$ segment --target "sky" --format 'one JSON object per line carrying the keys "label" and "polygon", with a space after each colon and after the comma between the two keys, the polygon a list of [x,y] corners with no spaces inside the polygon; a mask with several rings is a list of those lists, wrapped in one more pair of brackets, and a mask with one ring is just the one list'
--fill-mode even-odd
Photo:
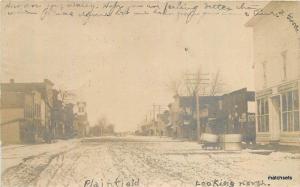
{"label": "sky", "polygon": [[123,131],[134,130],[138,125],[152,109],[152,104],[159,104],[166,107],[173,99],[173,94],[166,86],[172,80],[177,79],[186,71],[192,72],[200,68],[202,72],[213,74],[219,69],[223,80],[226,84],[226,90],[231,91],[245,87],[254,91],[254,73],[252,67],[252,30],[243,25],[251,18],[246,16],[224,16],[210,15],[199,17],[186,25],[184,19],[168,16],[151,16],[147,15],[122,17],[94,18],[84,25],[80,19],[65,17],[50,16],[41,21],[38,16],[26,15],[4,16],[2,18],[2,39],[1,82],[7,82],[10,78],[14,78],[16,82],[38,82],[46,78],[50,79],[57,87],[71,90],[77,94],[79,100],[87,101],[87,108],[90,124],[94,125],[100,117],[104,116],[116,126],[116,130]]}

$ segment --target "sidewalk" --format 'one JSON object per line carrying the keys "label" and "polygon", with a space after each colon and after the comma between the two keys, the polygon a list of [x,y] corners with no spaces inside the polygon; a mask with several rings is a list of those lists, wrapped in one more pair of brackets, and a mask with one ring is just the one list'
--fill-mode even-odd
{"label": "sidewalk", "polygon": [[253,145],[243,145],[243,148],[246,148],[254,150],[273,150],[275,152],[279,152],[296,153],[300,153],[300,146],[292,145],[273,144],[266,144],[264,145],[260,144],[257,144]]}

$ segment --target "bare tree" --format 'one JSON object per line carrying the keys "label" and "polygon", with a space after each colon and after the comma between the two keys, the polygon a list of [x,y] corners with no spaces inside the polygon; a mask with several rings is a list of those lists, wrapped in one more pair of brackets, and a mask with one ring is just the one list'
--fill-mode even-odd
{"label": "bare tree", "polygon": [[107,120],[105,116],[104,116],[100,118],[99,118],[96,125],[99,126],[104,127],[102,128],[106,127],[107,123]]}
{"label": "bare tree", "polygon": [[106,133],[112,135],[114,134],[115,125],[111,123],[109,124],[108,125],[105,129]]}
{"label": "bare tree", "polygon": [[199,68],[195,73],[185,72],[185,82],[184,86],[186,91],[185,95],[189,96],[202,95],[206,95],[206,90],[207,86],[205,82],[208,80],[206,79],[205,78],[206,74],[202,74],[200,70]]}
{"label": "bare tree", "polygon": [[105,116],[103,116],[99,118],[96,123],[94,127],[93,126],[90,133],[93,135],[99,136],[106,135],[113,135],[115,133],[114,128],[115,130],[115,126],[114,124],[109,122]]}
{"label": "bare tree", "polygon": [[60,88],[57,90],[58,94],[58,99],[62,101],[63,104],[65,104],[69,102],[71,102],[75,100],[76,95],[72,92],[63,88]]}
{"label": "bare tree", "polygon": [[183,72],[182,75],[175,78],[169,81],[166,86],[168,90],[172,92],[175,95],[193,95],[195,89],[191,83],[187,79],[187,72]]}
{"label": "bare tree", "polygon": [[186,71],[184,72],[184,76],[171,80],[167,85],[168,90],[177,95],[195,96],[197,93],[201,95],[207,95],[214,96],[223,93],[225,84],[223,80],[221,75],[221,71],[219,70],[214,74],[209,82],[208,81],[207,83],[208,79],[204,79],[206,74],[201,74],[200,70],[199,70],[194,73],[193,73]]}
{"label": "bare tree", "polygon": [[46,142],[51,143],[51,142],[55,135],[54,134],[55,125],[54,121],[55,121],[59,120],[59,107],[62,107],[57,103],[61,103],[63,107],[68,101],[70,101],[70,96],[74,96],[74,94],[62,88],[58,88],[60,89],[55,90],[57,89],[52,90],[52,94],[48,94],[48,93],[46,90],[43,96],[45,101],[45,103],[48,107],[51,114],[51,120],[49,125],[48,125],[44,135],[44,140],[45,138]]}
{"label": "bare tree", "polygon": [[68,97],[68,91],[62,89],[58,89],[58,95],[60,100],[64,103],[66,98]]}
{"label": "bare tree", "polygon": [[104,129],[105,129],[107,124],[107,120],[105,116],[104,116],[100,118],[99,118],[96,124],[96,125],[99,129],[100,132],[99,133],[100,136],[103,135]]}
{"label": "bare tree", "polygon": [[220,70],[218,70],[213,77],[211,81],[209,87],[210,85],[210,95],[213,96],[217,95],[218,94],[222,94],[220,93],[224,92],[224,86],[225,84],[222,79],[221,75]]}

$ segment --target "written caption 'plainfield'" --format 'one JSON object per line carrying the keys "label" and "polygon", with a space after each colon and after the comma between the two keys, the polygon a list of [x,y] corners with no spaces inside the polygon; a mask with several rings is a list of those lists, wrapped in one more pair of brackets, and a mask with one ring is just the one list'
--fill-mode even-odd
{"label": "written caption 'plainfield'", "polygon": [[125,179],[118,177],[112,180],[108,180],[106,181],[102,179],[88,179],[84,181],[84,187],[130,187],[139,186],[140,184],[140,180],[139,178],[135,179],[134,178],[130,179]]}

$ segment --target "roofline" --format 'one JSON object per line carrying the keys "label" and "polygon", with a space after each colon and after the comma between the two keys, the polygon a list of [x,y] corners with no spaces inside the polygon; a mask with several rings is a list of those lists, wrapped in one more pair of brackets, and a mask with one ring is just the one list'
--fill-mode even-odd
{"label": "roofline", "polygon": [[[263,18],[265,17],[263,16],[252,16],[252,18],[245,23],[245,26],[248,27],[252,27],[257,23]],[[272,0],[266,4],[262,9],[266,9],[271,6],[272,3],[275,2],[277,2]]]}
{"label": "roofline", "polygon": [[15,85],[30,84],[48,84],[52,86],[54,86],[54,83],[48,79],[44,79],[43,81],[39,82],[14,82],[16,81],[10,82],[1,82],[0,84],[3,85]]}
{"label": "roofline", "polygon": [[0,126],[6,125],[19,121],[25,121],[25,119],[23,118],[19,118],[11,120],[4,122],[0,123]]}

